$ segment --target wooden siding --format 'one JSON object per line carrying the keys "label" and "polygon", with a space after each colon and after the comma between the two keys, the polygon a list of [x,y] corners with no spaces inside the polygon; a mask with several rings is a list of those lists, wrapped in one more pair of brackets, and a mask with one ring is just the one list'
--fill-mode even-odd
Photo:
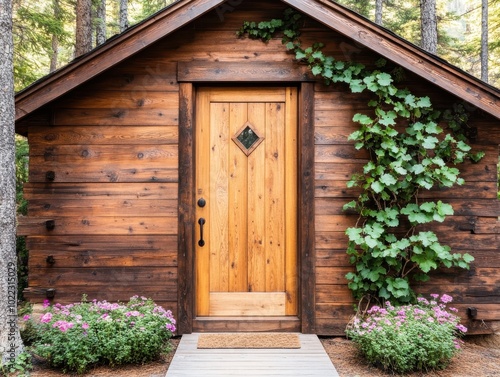
{"label": "wooden siding", "polygon": [[[29,202],[29,217],[20,221],[19,233],[28,235],[27,243],[30,250],[30,279],[26,296],[35,301],[44,300],[46,288],[56,288],[55,301],[69,302],[80,299],[83,293],[91,299],[125,300],[135,294],[150,296],[175,312],[180,298],[185,307],[179,307],[180,332],[189,332],[192,321],[193,290],[191,277],[182,276],[178,271],[192,271],[193,239],[183,237],[193,231],[192,205],[194,192],[189,156],[178,151],[193,143],[192,124],[193,109],[182,105],[182,101],[192,104],[196,86],[177,82],[178,62],[249,64],[290,64],[293,60],[276,37],[268,43],[236,38],[235,33],[243,21],[280,17],[285,6],[278,2],[242,2],[236,10],[223,13],[213,11],[37,112],[24,121],[30,144],[30,182],[24,189]],[[305,84],[301,101],[312,99],[302,127],[314,127],[314,141],[301,140],[299,145],[315,147],[299,151],[305,172],[303,185],[311,195],[300,221],[308,221],[311,234],[304,233],[299,242],[301,261],[302,297],[314,307],[301,307],[302,331],[341,335],[353,311],[353,301],[344,275],[352,269],[345,253],[347,241],[344,230],[356,222],[356,217],[342,213],[342,205],[357,195],[357,189],[346,189],[346,183],[352,174],[361,170],[368,157],[363,151],[357,151],[346,137],[357,128],[351,119],[356,112],[368,109],[365,97],[351,94],[341,84],[328,88],[318,82]],[[478,164],[467,163],[462,169],[466,184],[461,187],[423,193],[424,197],[447,199],[455,206],[455,215],[432,228],[456,251],[472,253],[477,258],[470,271],[448,270],[435,273],[430,283],[418,287],[422,293],[438,292],[452,294],[463,317],[470,306],[478,308],[478,320],[500,320],[498,213],[496,170],[500,132],[498,122],[476,110],[471,123],[478,127],[477,149],[486,151],[486,158]],[[326,41],[325,52],[343,60],[350,59],[369,64],[379,58],[376,54],[315,22],[307,19],[304,24],[303,44]],[[407,84],[418,92],[428,94],[442,105],[460,101],[408,74]],[[54,229],[47,230],[47,221],[53,221]],[[47,263],[48,256],[53,256],[54,264]],[[284,86],[287,79],[280,76]]]}

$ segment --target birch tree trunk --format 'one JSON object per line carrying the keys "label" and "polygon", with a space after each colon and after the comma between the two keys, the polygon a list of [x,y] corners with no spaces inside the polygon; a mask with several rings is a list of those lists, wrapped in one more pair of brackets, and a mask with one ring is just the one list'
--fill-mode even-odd
{"label": "birch tree trunk", "polygon": [[437,51],[437,29],[436,6],[436,0],[420,0],[421,16],[421,47],[425,50],[435,55]]}
{"label": "birch tree trunk", "polygon": [[106,0],[100,0],[97,7],[97,12],[96,17],[97,15],[96,34],[96,45],[100,45],[106,41]]}
{"label": "birch tree trunk", "polygon": [[128,16],[128,0],[120,0],[119,16],[119,20],[120,32],[122,32],[128,28],[129,27]]}
{"label": "birch tree trunk", "polygon": [[[59,39],[57,34],[53,32],[51,43],[52,51],[50,59],[50,67],[49,69],[51,73],[57,69],[59,50]],[[59,20],[61,16],[61,12],[59,0],[53,0],[53,12],[54,18],[55,20]]]}
{"label": "birch tree trunk", "polygon": [[12,361],[23,349],[22,342],[17,325],[17,285],[16,230],[15,150],[14,109],[13,51],[12,22],[12,0],[0,0],[0,349],[1,361],[5,363]]}
{"label": "birch tree trunk", "polygon": [[375,9],[375,23],[379,25],[382,25],[383,23],[383,0],[376,0]]}
{"label": "birch tree trunk", "polygon": [[482,7],[481,30],[481,51],[480,55],[481,65],[481,80],[487,83],[489,79],[488,68],[489,53],[488,48],[488,41],[489,37],[488,32],[488,0],[482,0]]}
{"label": "birch tree trunk", "polygon": [[92,49],[92,37],[91,0],[77,0],[76,7],[76,30],[75,53],[75,57],[81,56],[86,53]]}

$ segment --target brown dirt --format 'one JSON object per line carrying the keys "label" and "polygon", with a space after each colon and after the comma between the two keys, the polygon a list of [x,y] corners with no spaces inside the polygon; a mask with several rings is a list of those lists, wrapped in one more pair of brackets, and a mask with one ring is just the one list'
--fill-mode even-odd
{"label": "brown dirt", "polygon": [[[462,352],[454,358],[448,368],[442,371],[409,374],[407,377],[488,377],[500,377],[500,347],[488,341],[479,341],[473,338],[466,338]],[[321,340],[335,367],[341,377],[387,377],[391,375],[366,365],[358,355],[354,344],[345,338],[333,337],[325,337]],[[91,370],[84,377],[164,377],[174,353],[174,352],[156,362],[140,366],[128,366],[116,368],[100,367]],[[30,375],[34,377],[50,377],[73,376],[59,371],[52,370],[40,362]],[[172,339],[173,347],[177,347],[179,339]]]}

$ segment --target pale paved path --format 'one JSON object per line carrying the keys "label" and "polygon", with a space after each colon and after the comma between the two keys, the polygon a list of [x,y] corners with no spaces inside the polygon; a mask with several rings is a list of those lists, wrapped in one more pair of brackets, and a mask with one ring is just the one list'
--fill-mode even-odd
{"label": "pale paved path", "polygon": [[167,373],[166,377],[228,377],[243,376],[247,377],[260,376],[317,377],[339,377],[337,373],[317,336],[307,334],[299,334],[301,345],[301,349],[197,349],[197,342],[199,334],[183,335]]}

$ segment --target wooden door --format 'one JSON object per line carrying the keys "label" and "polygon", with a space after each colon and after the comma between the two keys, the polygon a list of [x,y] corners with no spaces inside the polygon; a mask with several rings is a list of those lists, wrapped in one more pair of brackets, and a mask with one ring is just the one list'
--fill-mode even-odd
{"label": "wooden door", "polygon": [[201,88],[197,91],[196,110],[196,162],[196,241],[196,313],[197,317],[246,316],[296,316],[298,312],[297,301],[297,88]]}

